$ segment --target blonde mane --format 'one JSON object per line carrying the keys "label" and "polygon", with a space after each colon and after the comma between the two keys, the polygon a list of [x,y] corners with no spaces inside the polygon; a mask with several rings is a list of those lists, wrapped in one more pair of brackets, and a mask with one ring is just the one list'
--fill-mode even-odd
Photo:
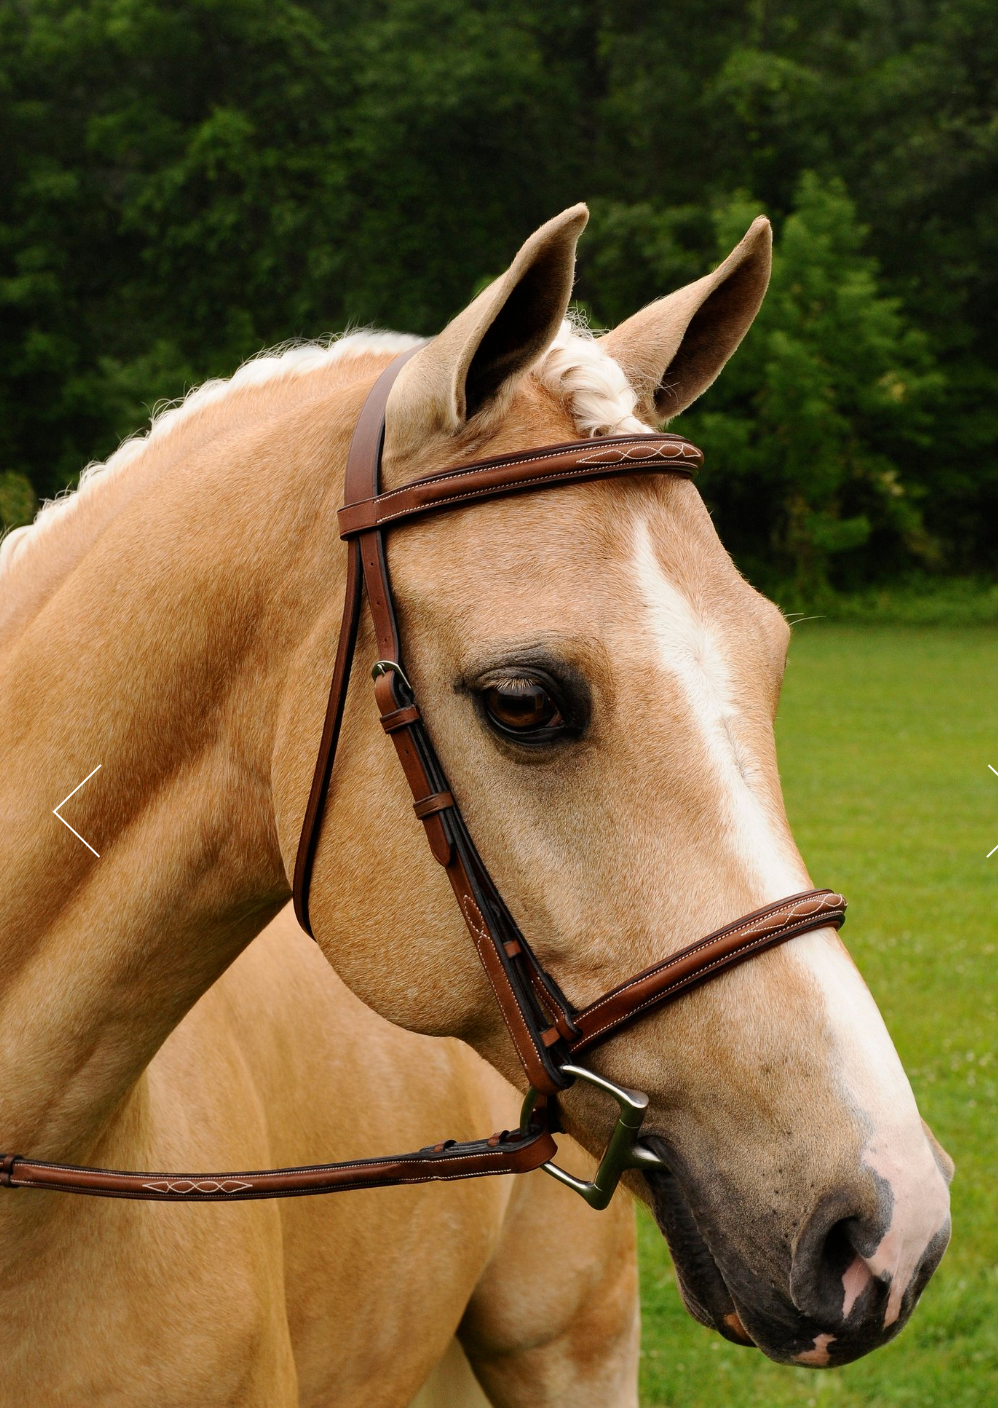
{"label": "blonde mane", "polygon": [[[235,392],[327,369],[338,362],[366,355],[393,356],[423,341],[410,334],[365,329],[325,340],[287,344],[262,352],[241,365],[231,377],[210,379],[176,401],[162,403],[154,409],[148,429],[128,437],[104,462],[92,462],[83,469],[78,486],[44,503],[31,525],[9,531],[0,542],[0,586],[25,548],[38,543],[96,493],[105,491],[148,450]],[[637,397],[618,365],[581,321],[566,319],[553,342],[534,368],[534,375],[567,407],[582,437],[648,430],[634,414]]]}

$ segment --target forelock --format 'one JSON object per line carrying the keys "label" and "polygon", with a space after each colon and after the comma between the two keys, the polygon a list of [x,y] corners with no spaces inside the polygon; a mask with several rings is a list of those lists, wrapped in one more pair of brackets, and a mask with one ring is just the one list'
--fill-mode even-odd
{"label": "forelock", "polygon": [[598,437],[619,434],[646,433],[652,428],[636,416],[637,394],[630,385],[620,366],[579,319],[566,319],[556,337],[535,368],[536,378],[565,405],[582,437]]}

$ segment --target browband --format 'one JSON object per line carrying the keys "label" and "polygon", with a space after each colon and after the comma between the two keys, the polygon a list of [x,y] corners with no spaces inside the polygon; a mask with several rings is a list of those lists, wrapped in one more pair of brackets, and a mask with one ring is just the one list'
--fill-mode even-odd
{"label": "browband", "polygon": [[702,452],[681,436],[649,433],[561,444],[469,464],[411,481],[396,489],[343,505],[338,514],[341,537],[346,539],[368,531],[392,527],[429,513],[473,503],[479,500],[623,474],[662,472],[689,477],[703,464]]}

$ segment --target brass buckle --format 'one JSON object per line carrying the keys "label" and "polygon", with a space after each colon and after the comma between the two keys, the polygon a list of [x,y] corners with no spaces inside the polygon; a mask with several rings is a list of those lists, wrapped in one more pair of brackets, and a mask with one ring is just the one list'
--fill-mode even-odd
{"label": "brass buckle", "polygon": [[[609,1094],[617,1101],[620,1112],[592,1181],[580,1180],[550,1161],[542,1165],[543,1170],[579,1194],[590,1207],[600,1211],[609,1205],[624,1170],[632,1168],[668,1168],[667,1164],[649,1149],[636,1141],[649,1103],[649,1097],[644,1093],[620,1086],[586,1069],[572,1065],[563,1065],[561,1070],[577,1079]],[[521,1128],[527,1128],[539,1093],[532,1088],[527,1093],[521,1114]]]}

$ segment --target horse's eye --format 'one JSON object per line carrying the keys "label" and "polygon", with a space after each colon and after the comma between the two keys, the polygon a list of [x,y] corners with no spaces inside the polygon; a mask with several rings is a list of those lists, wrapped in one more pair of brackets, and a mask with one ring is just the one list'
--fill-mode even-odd
{"label": "horse's eye", "polygon": [[482,700],[488,721],[498,732],[526,739],[532,737],[548,737],[562,727],[564,722],[558,703],[543,685],[533,678],[511,677],[488,686],[482,693]]}

